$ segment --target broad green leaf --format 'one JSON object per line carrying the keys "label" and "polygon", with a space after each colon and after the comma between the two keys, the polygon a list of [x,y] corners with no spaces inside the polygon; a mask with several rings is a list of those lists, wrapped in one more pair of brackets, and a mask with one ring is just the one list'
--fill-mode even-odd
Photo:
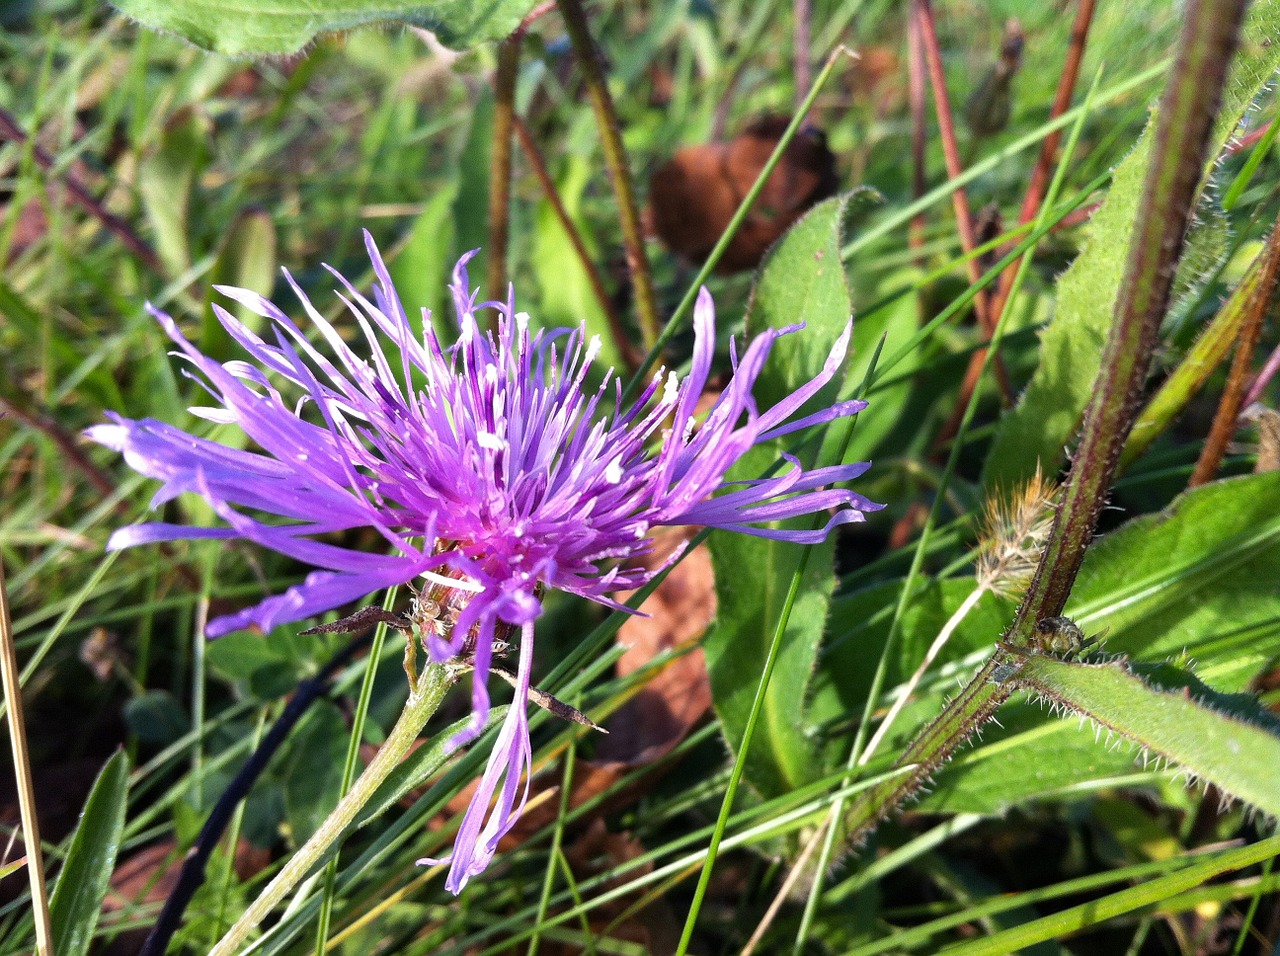
{"label": "broad green leaf", "polygon": [[1039,366],[1015,408],[1001,418],[982,480],[986,488],[1009,487],[1030,477],[1038,463],[1046,474],[1056,475],[1088,400],[1092,396],[1100,358],[1127,259],[1128,245],[1151,150],[1150,124],[1133,151],[1116,167],[1108,195],[1089,225],[1089,235],[1078,257],[1057,283],[1057,312],[1041,337]]}
{"label": "broad green leaf", "polygon": [[[983,477],[986,487],[1007,486],[1030,475],[1038,462],[1050,474],[1057,472],[1092,392],[1121,279],[1129,253],[1131,234],[1151,150],[1150,123],[1133,151],[1116,167],[1110,192],[1090,224],[1089,235],[1076,260],[1058,282],[1057,315],[1043,334],[1040,364],[1014,410],[1002,417]],[[1280,27],[1280,0],[1259,0],[1249,8],[1240,51],[1233,62],[1208,153],[1213,163],[1249,105],[1280,66],[1280,45],[1272,42]]]}
{"label": "broad green leaf", "polygon": [[1165,761],[1272,816],[1280,815],[1280,788],[1276,787],[1280,764],[1280,742],[1276,720],[1249,695],[1219,695],[1185,673],[1164,674],[1164,680],[1177,679],[1173,690],[1162,690],[1148,683],[1121,663],[1082,664],[1033,655],[1024,661],[1015,679],[1064,708],[1083,715]]}
{"label": "broad green leaf", "polygon": [[[858,418],[848,458],[858,460],[878,457],[878,451],[894,454],[909,446],[916,430],[929,424],[928,408],[936,402],[939,393],[934,384],[917,375],[931,360],[928,349],[916,348],[892,372],[893,384],[876,383],[866,397],[870,407]],[[894,354],[917,333],[920,323],[919,296],[910,291],[867,311],[859,310],[845,382],[856,387],[862,383],[880,340],[884,339],[883,355]],[[866,278],[859,276],[860,259],[851,264],[851,284],[855,303],[873,303],[903,289],[914,289],[921,279],[921,270],[911,264],[887,273],[870,272]],[[893,442],[882,446],[887,439]]]}
{"label": "broad green leaf", "polygon": [[267,3],[241,3],[230,0],[113,0],[115,7],[149,28],[178,35],[204,49],[230,56],[269,56],[294,54],[320,35],[376,24],[406,24],[432,30],[446,46],[463,49],[509,36],[533,6],[533,0],[491,0],[487,3],[475,3],[468,0],[435,0],[428,2],[404,0],[327,0],[319,5],[312,0],[273,0]]}
{"label": "broad green leaf", "polygon": [[281,771],[287,818],[295,844],[300,845],[311,836],[338,803],[348,732],[342,716],[334,705],[327,701],[316,701],[291,736],[285,768]]}
{"label": "broad green leaf", "polygon": [[[839,254],[845,198],[838,197],[816,206],[773,247],[761,268],[750,307],[749,328],[754,331],[804,322],[807,328],[777,341],[755,393],[762,409],[770,406],[820,371],[834,341],[850,320],[850,298]],[[718,535],[710,539],[720,611],[705,646],[715,705],[731,748],[739,749],[762,671],[792,581],[806,552],[801,546],[743,535]],[[783,793],[819,775],[813,740],[802,724],[803,707],[834,584],[831,543],[810,548],[797,599],[790,616],[746,765],[746,780],[767,797]],[[780,449],[758,448],[742,460],[730,477],[755,478],[772,466]],[[824,391],[827,402],[838,392],[841,383],[833,380]]]}
{"label": "broad green leaf", "polygon": [[[831,603],[828,630],[830,636],[822,652],[808,710],[808,719],[821,727],[860,716],[889,630],[902,581],[891,581],[836,598]],[[900,634],[886,672],[885,687],[891,689],[907,681],[946,622],[978,585],[972,577],[919,582],[919,589],[905,609]],[[989,652],[1013,616],[1015,604],[987,592],[960,624],[934,662],[935,673],[972,656],[976,652]],[[909,734],[912,727],[936,713],[939,701],[931,701],[915,722],[910,707],[901,716],[901,735]],[[939,694],[953,692],[954,675],[939,686]],[[927,681],[921,692],[926,692],[930,685]]]}
{"label": "broad green leaf", "polygon": [[[491,90],[485,89],[471,109],[471,121],[458,163],[456,193],[452,213],[455,248],[451,260],[473,250],[480,250],[467,266],[474,286],[483,286],[486,273],[489,203],[489,174],[495,116],[495,100]],[[483,290],[492,295],[494,290]],[[446,268],[452,269],[452,260]]]}
{"label": "broad green leaf", "polygon": [[120,846],[128,794],[128,758],[122,750],[109,759],[96,779],[74,833],[49,903],[55,952],[63,956],[83,956],[89,949]]}
{"label": "broad green leaf", "polygon": [[424,308],[430,311],[432,324],[442,342],[451,342],[457,335],[456,319],[446,301],[446,292],[453,264],[450,257],[455,245],[453,207],[457,197],[457,179],[450,179],[446,185],[434,191],[413,223],[403,246],[393,260],[388,263],[388,268],[411,324],[416,326]]}
{"label": "broad green leaf", "polygon": [[[753,392],[761,408],[771,407],[820,372],[832,345],[850,321],[852,309],[851,295],[840,255],[843,221],[850,196],[845,194],[823,201],[808,212],[771,248],[759,270],[746,315],[746,335],[753,336],[765,328],[780,328],[804,322],[804,330],[779,338],[773,346],[767,366]],[[830,405],[840,390],[840,382],[835,378],[810,403],[815,408]]]}
{"label": "broad green leaf", "polygon": [[191,721],[182,705],[170,691],[154,688],[128,700],[124,708],[124,717],[130,732],[147,744],[158,746],[166,746],[176,741],[191,730]]}
{"label": "broad green leaf", "polygon": [[[759,682],[791,582],[806,549],[802,546],[743,535],[724,534],[710,538],[719,609],[716,620],[704,643],[714,703],[730,747],[738,753]],[[834,583],[832,543],[812,546],[748,754],[744,778],[765,797],[781,795],[821,775],[813,738],[804,725],[804,702]],[[744,461],[764,468],[773,460],[771,454],[753,454]]]}
{"label": "broad green leaf", "polygon": [[1156,773],[1144,771],[1132,750],[1108,748],[1090,727],[1082,726],[1079,720],[1052,716],[1041,707],[1022,700],[1014,700],[999,708],[995,723],[984,728],[979,742],[958,752],[937,774],[917,806],[925,812],[998,814],[1032,799],[1063,798],[1109,786],[1156,782]]}
{"label": "broad green leaf", "polygon": [[1066,609],[1086,629],[1111,628],[1103,641],[1106,651],[1126,654],[1139,661],[1155,662],[1187,655],[1196,659],[1198,675],[1224,691],[1237,691],[1276,657],[1276,641],[1280,630],[1280,530],[1280,472],[1217,481],[1183,494],[1161,514],[1140,517],[1092,544]]}

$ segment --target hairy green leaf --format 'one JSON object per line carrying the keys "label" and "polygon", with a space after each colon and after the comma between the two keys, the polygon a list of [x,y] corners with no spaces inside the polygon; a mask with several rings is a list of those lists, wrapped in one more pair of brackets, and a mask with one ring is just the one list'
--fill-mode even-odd
{"label": "hairy green leaf", "polygon": [[434,0],[430,2],[407,0],[330,0],[320,5],[308,0],[271,0],[265,3],[237,3],[230,0],[112,0],[121,11],[149,28],[178,35],[204,49],[231,56],[265,56],[293,54],[320,35],[375,24],[407,24],[432,30],[446,46],[463,49],[509,36],[533,6],[533,0],[488,0],[482,4],[464,0]]}
{"label": "hairy green leaf", "polygon": [[[761,407],[768,407],[819,372],[833,343],[849,322],[851,307],[848,287],[839,255],[845,199],[838,196],[815,207],[773,247],[762,266],[752,298],[748,325],[755,330],[804,322],[806,329],[777,341],[755,393]],[[721,535],[710,538],[720,612],[705,644],[714,702],[730,746],[736,750],[742,741],[758,684],[793,578],[806,554],[798,545],[742,535]],[[792,610],[747,761],[746,780],[768,797],[784,793],[819,774],[813,740],[802,724],[803,707],[834,584],[832,544],[828,543],[810,548],[798,597]],[[773,465],[780,448],[757,448],[742,460],[730,477],[754,478]],[[816,401],[831,401],[841,385],[834,379]],[[810,464],[816,456],[812,450],[798,457]]]}
{"label": "hairy green leaf", "polygon": [[1198,682],[1183,680],[1181,688],[1170,691],[1158,690],[1117,661],[1100,665],[1068,662],[1033,654],[1022,665],[1015,680],[1067,709],[1083,715],[1164,760],[1273,816],[1280,815],[1280,790],[1276,786],[1276,768],[1280,767],[1280,740],[1274,720],[1267,720],[1247,695],[1216,695]]}
{"label": "hairy green leaf", "polygon": [[1140,517],[1092,544],[1066,611],[1087,629],[1111,628],[1103,640],[1108,651],[1151,662],[1183,656],[1195,657],[1198,674],[1224,690],[1237,691],[1273,659],[1280,628],[1280,594],[1274,584],[1280,577],[1280,472],[1225,479],[1184,493],[1163,514]]}
{"label": "hairy green leaf", "polygon": [[[1043,334],[1040,363],[1017,406],[1002,419],[983,475],[986,487],[1008,486],[1031,475],[1038,462],[1047,473],[1056,473],[1094,387],[1102,345],[1106,337],[1129,250],[1151,147],[1152,119],[1134,150],[1116,167],[1110,192],[1090,224],[1089,236],[1074,263],[1059,280],[1056,316]],[[1208,153],[1214,162],[1239,119],[1280,65],[1280,45],[1270,41],[1280,26],[1280,0],[1261,0],[1250,7],[1240,51],[1233,61]],[[1213,247],[1213,229],[1204,228],[1205,248]],[[1189,287],[1195,277],[1183,275],[1183,284]]]}

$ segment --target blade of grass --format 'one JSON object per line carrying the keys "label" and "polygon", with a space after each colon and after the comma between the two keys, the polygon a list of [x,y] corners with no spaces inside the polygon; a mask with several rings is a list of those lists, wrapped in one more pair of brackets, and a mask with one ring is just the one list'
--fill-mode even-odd
{"label": "blade of grass", "polygon": [[22,830],[31,895],[37,945],[40,956],[54,956],[49,907],[45,881],[42,849],[40,840],[22,700],[3,565],[0,560],[0,678],[3,682],[3,693],[6,706]]}
{"label": "blade of grass", "polygon": [[1274,858],[1280,851],[1280,837],[1273,838],[1193,864],[1177,872],[1144,881],[1141,885],[1114,893],[1102,899],[1090,901],[1017,927],[942,950],[943,956],[1004,956],[1040,942],[1063,937],[1146,906],[1158,906],[1176,895],[1200,886],[1216,876]]}

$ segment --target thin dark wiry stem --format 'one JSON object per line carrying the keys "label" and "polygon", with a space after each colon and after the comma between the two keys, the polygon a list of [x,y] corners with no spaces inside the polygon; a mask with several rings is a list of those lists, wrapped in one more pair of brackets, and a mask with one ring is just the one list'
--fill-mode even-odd
{"label": "thin dark wiry stem", "polygon": [[645,348],[650,350],[657,341],[660,329],[652,278],[644,242],[631,174],[615,108],[609,92],[597,49],[589,31],[581,0],[557,0],[577,60],[582,71],[600,132],[601,144],[619,208],[619,218],[629,271],[633,285],[638,325]]}
{"label": "thin dark wiry stem", "polygon": [[[1061,613],[1081,565],[1137,409],[1202,171],[1210,133],[1246,0],[1192,0],[1186,7],[1177,55],[1157,120],[1152,156],[1135,222],[1133,241],[1092,401],[1086,411],[1080,440],[1055,521],[1032,583],[1004,640],[1014,646],[1027,646],[1038,621]],[[1010,695],[1013,682],[994,683],[992,674],[1006,656],[1002,650],[993,657],[895,762],[895,767],[911,769],[908,775],[872,787],[856,801],[846,822],[850,840],[858,837],[911,795]]]}
{"label": "thin dark wiry stem", "polygon": [[[75,200],[114,234],[150,269],[161,275],[164,271],[158,255],[135,231],[125,220],[108,211],[70,171],[63,171],[60,175],[61,180]],[[22,145],[27,143],[29,137],[9,112],[0,107],[0,139],[7,139]],[[57,164],[55,158],[34,142],[30,146],[34,160],[45,171],[53,170]]]}
{"label": "thin dark wiry stem", "polygon": [[511,146],[515,93],[522,33],[518,31],[499,44],[494,83],[495,94],[493,140],[491,149],[488,228],[488,292],[498,300],[505,301],[507,296],[508,276],[507,266],[512,158]]}
{"label": "thin dark wiry stem", "polygon": [[606,317],[616,346],[629,372],[633,374],[639,367],[642,357],[626,332],[616,307],[609,295],[594,259],[586,248],[580,232],[568,213],[527,124],[517,115],[512,119],[516,137],[557,219],[564,229],[586,274],[594,295]]}
{"label": "thin dark wiry stem", "polygon": [[1189,483],[1189,487],[1196,487],[1212,480],[1226,452],[1227,446],[1237,428],[1238,420],[1248,388],[1249,373],[1264,321],[1275,294],[1280,268],[1280,223],[1276,224],[1270,236],[1259,283],[1250,300],[1244,324],[1240,331],[1232,366],[1211,427]]}

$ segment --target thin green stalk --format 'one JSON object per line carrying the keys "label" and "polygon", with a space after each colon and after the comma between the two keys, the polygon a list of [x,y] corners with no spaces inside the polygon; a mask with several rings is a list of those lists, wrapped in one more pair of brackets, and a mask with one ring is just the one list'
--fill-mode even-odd
{"label": "thin green stalk", "polygon": [[528,956],[536,956],[541,939],[541,929],[548,913],[551,894],[554,884],[556,861],[562,858],[561,849],[566,818],[569,811],[569,800],[572,788],[573,772],[576,756],[576,737],[571,736],[565,756],[565,763],[560,795],[560,803],[552,836],[552,840],[548,855],[548,864],[537,909],[537,914],[533,922],[534,930],[529,942]]}
{"label": "thin green stalk", "polygon": [[23,838],[32,902],[38,953],[42,956],[53,956],[53,942],[43,860],[42,846],[40,841],[21,693],[3,566],[0,561],[0,679],[3,683],[3,695],[8,704],[7,713]]}
{"label": "thin green stalk", "polygon": [[[362,741],[377,670],[376,663],[381,657],[388,630],[386,623],[379,623],[375,630],[353,719],[339,792],[340,796],[345,796],[351,788],[359,759],[359,749]],[[326,865],[317,924],[315,952],[320,956],[326,951],[337,875],[337,861],[336,856]],[[399,591],[399,585],[388,588],[384,598],[383,609],[389,611],[394,607]],[[414,640],[412,634],[405,639]]]}
{"label": "thin green stalk", "polygon": [[645,246],[628,159],[622,139],[618,118],[580,0],[557,0],[577,61],[581,68],[600,132],[601,144],[619,208],[619,220],[635,297],[637,320],[645,349],[654,350],[659,340],[659,322],[652,277]]}
{"label": "thin green stalk", "polygon": [[233,956],[261,922],[270,912],[338,841],[350,823],[409,751],[423,728],[436,711],[451,684],[447,669],[441,664],[429,664],[410,691],[404,710],[376,756],[316,832],[289,860],[277,875],[213,949],[210,956]]}
{"label": "thin green stalk", "polygon": [[676,952],[676,956],[685,956],[710,879],[711,873],[728,823],[737,789],[746,766],[747,752],[763,707],[764,700],[778,656],[785,631],[812,548],[806,548],[793,575],[763,670],[722,804],[702,866],[701,873]]}

